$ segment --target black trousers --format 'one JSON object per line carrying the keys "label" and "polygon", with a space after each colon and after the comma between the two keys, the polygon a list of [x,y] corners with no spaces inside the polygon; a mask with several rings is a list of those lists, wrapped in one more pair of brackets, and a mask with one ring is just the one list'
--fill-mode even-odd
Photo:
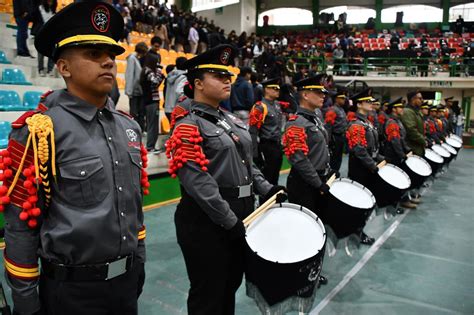
{"label": "black trousers", "polygon": [[136,263],[127,273],[107,281],[62,281],[49,278],[42,273],[40,277],[39,288],[40,299],[42,307],[42,314],[53,315],[134,315],[138,314],[137,305],[138,296],[140,295],[144,281],[144,264],[140,263]]}
{"label": "black trousers", "polygon": [[344,134],[333,134],[333,142],[331,147],[331,151],[330,164],[331,169],[339,171],[340,167],[341,167],[343,154],[345,143],[345,138]]}
{"label": "black trousers", "polygon": [[134,97],[129,97],[130,114],[131,114],[140,126],[143,132],[144,130],[145,132],[145,116],[146,112],[145,110],[145,106],[143,103],[143,97],[141,96],[132,96]]}
{"label": "black trousers", "polygon": [[[287,179],[288,201],[305,207],[314,212],[318,217],[323,218],[324,214],[327,204],[327,198],[320,194],[319,190],[313,187],[306,182],[296,170],[292,168],[289,174]],[[326,177],[320,177],[323,182],[326,182]]]}
{"label": "black trousers", "polygon": [[263,175],[270,183],[274,185],[278,185],[279,171],[280,173],[282,162],[282,150],[280,142],[264,140],[265,139],[260,139],[259,150],[263,156],[264,160],[264,164],[262,170]]}
{"label": "black trousers", "polygon": [[[235,294],[242,282],[244,270],[244,239],[230,240],[228,231],[212,222],[199,206],[182,188],[182,197],[175,214],[175,219],[177,239],[183,254],[190,283],[190,287],[187,304],[189,315],[208,315],[235,314]],[[237,217],[242,220],[252,212],[254,199],[251,197],[247,198],[227,200]]]}
{"label": "black trousers", "polygon": [[152,103],[145,106],[146,112],[147,135],[147,141],[146,146],[147,150],[151,150],[155,149],[155,146],[158,139],[158,135],[159,129],[158,125],[159,121],[159,112],[157,108],[157,103]]}

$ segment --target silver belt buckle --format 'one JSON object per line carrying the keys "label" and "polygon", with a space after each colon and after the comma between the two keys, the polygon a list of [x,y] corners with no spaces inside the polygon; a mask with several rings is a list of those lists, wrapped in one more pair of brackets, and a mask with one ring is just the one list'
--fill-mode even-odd
{"label": "silver belt buckle", "polygon": [[252,184],[248,184],[250,185],[239,186],[239,194],[238,198],[242,198],[251,196],[251,192]]}
{"label": "silver belt buckle", "polygon": [[110,263],[107,263],[108,269],[107,274],[107,278],[104,280],[109,280],[126,273],[127,269],[126,270],[127,260],[128,256],[123,258],[118,260]]}

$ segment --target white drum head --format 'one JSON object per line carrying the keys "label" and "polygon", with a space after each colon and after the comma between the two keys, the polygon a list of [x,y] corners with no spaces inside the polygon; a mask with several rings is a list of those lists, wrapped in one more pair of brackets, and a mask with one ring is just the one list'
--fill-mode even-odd
{"label": "white drum head", "polygon": [[458,136],[453,134],[453,135],[450,136],[450,138],[454,139],[456,141],[460,142],[462,145],[463,141],[462,138]]}
{"label": "white drum head", "polygon": [[456,140],[452,138],[448,138],[447,140],[446,138],[446,143],[451,146],[455,148],[460,148],[462,147],[462,143],[461,143]]}
{"label": "white drum head", "polygon": [[438,154],[444,158],[449,158],[451,155],[448,151],[441,146],[441,145],[436,144],[432,146],[432,150],[436,152]]}
{"label": "white drum head", "polygon": [[425,149],[425,157],[429,160],[435,163],[442,164],[444,161],[443,157],[439,155],[439,154],[434,151],[430,149]]}
{"label": "white drum head", "polygon": [[411,181],[408,175],[402,170],[396,166],[392,164],[387,164],[379,169],[378,173],[381,178],[386,182],[395,187],[399,189],[407,189],[411,186]]}
{"label": "white drum head", "polygon": [[370,209],[374,207],[376,201],[372,193],[366,188],[360,184],[351,180],[343,178],[341,178],[334,181],[330,188],[330,193],[339,200],[353,207],[363,209]]}
{"label": "white drum head", "polygon": [[247,228],[246,241],[250,248],[259,256],[268,261],[282,263],[293,263],[305,260],[314,256],[322,249],[326,241],[326,233],[323,225],[320,219],[312,212],[305,208],[295,204],[287,203],[283,203],[281,208],[279,204],[275,205],[257,219]]}
{"label": "white drum head", "polygon": [[443,143],[441,146],[451,154],[453,155],[457,155],[457,152],[453,147],[446,143]]}
{"label": "white drum head", "polygon": [[431,165],[422,158],[418,156],[411,156],[407,158],[406,163],[407,165],[412,171],[421,176],[430,176],[432,172]]}

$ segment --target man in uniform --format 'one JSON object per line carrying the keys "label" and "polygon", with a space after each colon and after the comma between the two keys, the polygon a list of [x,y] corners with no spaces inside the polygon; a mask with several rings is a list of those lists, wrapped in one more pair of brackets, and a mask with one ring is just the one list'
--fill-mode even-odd
{"label": "man in uniform", "polygon": [[330,136],[330,140],[331,156],[330,163],[331,169],[339,171],[342,161],[343,152],[345,144],[345,133],[347,126],[346,114],[344,108],[347,101],[347,90],[338,87],[337,93],[334,100],[334,105],[328,109],[325,115],[325,126],[328,131]]}
{"label": "man in uniform", "polygon": [[262,84],[264,91],[264,96],[261,102],[257,102],[253,107],[250,113],[249,122],[249,129],[252,139],[254,153],[254,157],[259,165],[265,178],[274,185],[278,184],[279,173],[282,165],[282,157],[281,138],[283,123],[283,115],[280,103],[277,99],[279,96],[280,87],[278,78],[263,81]]}
{"label": "man in uniform", "polygon": [[[348,177],[353,180],[367,187],[371,179],[372,175],[378,171],[377,163],[383,160],[383,156],[379,155],[379,150],[378,133],[376,129],[368,119],[368,115],[372,110],[372,103],[374,100],[370,94],[370,89],[366,89],[352,97],[353,105],[351,111],[357,111],[355,116],[351,116],[346,134],[349,152],[349,158]],[[360,234],[362,244],[370,245],[374,243],[375,239],[366,235],[362,230]]]}
{"label": "man in uniform", "polygon": [[423,117],[420,111],[420,107],[423,102],[423,97],[419,91],[409,91],[407,95],[408,104],[404,110],[404,115],[400,118],[407,132],[406,143],[407,141],[408,146],[412,149],[413,153],[419,156],[424,156],[426,142],[424,134],[424,128]]}
{"label": "man in uniform", "polygon": [[[167,143],[167,153],[172,177],[178,176],[181,186],[181,199],[175,214],[177,240],[183,254],[191,287],[187,300],[188,314],[234,314],[235,302],[235,293],[242,282],[245,228],[242,221],[254,210],[254,196],[256,192],[266,200],[284,187],[271,185],[253,164],[252,157],[252,141],[246,125],[239,118],[219,108],[219,103],[230,97],[232,73],[228,69],[237,51],[230,45],[220,45],[189,60],[184,65],[189,83],[184,93],[193,98],[190,108],[175,117],[175,125],[170,138]],[[277,198],[278,202],[285,200]]]}
{"label": "man in uniform", "polygon": [[442,123],[442,127],[440,124],[440,132],[442,136],[443,142],[449,134],[450,132],[449,122],[447,118],[446,117],[446,110],[447,110],[444,106],[440,105],[439,105],[437,109],[438,120],[439,119]]}
{"label": "man in uniform", "polygon": [[[125,51],[117,42],[123,31],[123,19],[113,6],[100,2],[83,2],[69,5],[50,19],[36,36],[35,45],[40,54],[54,59],[59,72],[66,82],[66,89],[53,93],[57,102],[48,109],[40,103],[36,111],[27,112],[14,123],[7,150],[2,152],[3,184],[0,190],[6,223],[5,235],[6,249],[4,256],[7,282],[11,286],[15,313],[22,314],[137,314],[137,302],[144,280],[145,245],[144,240],[146,234],[143,222],[142,201],[142,186],[148,186],[146,175],[146,153],[141,145],[140,126],[129,117],[114,110],[112,101],[107,97],[115,81],[116,71],[115,56]],[[38,263],[41,259],[41,273]]]}
{"label": "man in uniform", "polygon": [[438,134],[436,126],[436,122],[435,117],[430,116],[432,115],[437,116],[437,110],[436,106],[430,106],[431,101],[427,101],[425,100],[421,107],[421,111],[423,115],[424,120],[424,124],[425,134],[429,148],[434,144],[441,144]]}
{"label": "man in uniform", "polygon": [[447,129],[449,133],[453,133],[454,129],[454,128],[456,125],[456,116],[453,110],[453,101],[454,97],[453,96],[449,96],[451,97],[445,98],[445,106],[446,110],[445,115],[448,122],[448,124]]}

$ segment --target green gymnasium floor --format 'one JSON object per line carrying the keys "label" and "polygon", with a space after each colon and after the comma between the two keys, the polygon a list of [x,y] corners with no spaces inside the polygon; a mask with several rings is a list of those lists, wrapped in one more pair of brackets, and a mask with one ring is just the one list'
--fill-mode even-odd
{"label": "green gymnasium floor", "polygon": [[[340,241],[335,257],[325,257],[323,272],[329,279],[329,284],[319,289],[312,314],[474,314],[474,206],[473,190],[474,182],[474,150],[463,149],[458,159],[452,162],[448,171],[439,178],[424,196],[418,209],[386,221],[382,215],[374,217],[367,225],[366,232],[379,240],[371,247],[362,247],[351,257],[347,256]],[[145,315],[186,314],[186,302],[188,282],[183,259],[176,241],[173,217],[176,204],[146,211],[148,261],[146,267],[147,276],[144,291],[139,302],[139,313]],[[243,284],[237,294],[236,314],[260,314],[254,301],[246,296]],[[286,183],[286,175],[281,175],[281,182]],[[347,159],[342,165],[347,165]],[[342,173],[346,174],[344,167]]]}

